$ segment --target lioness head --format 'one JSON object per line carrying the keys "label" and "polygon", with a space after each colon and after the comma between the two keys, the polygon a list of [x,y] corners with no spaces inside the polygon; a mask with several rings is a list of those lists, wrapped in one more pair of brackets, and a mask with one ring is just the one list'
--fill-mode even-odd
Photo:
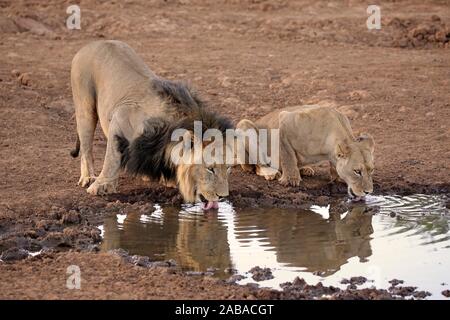
{"label": "lioness head", "polygon": [[349,196],[353,197],[360,198],[373,192],[373,184],[372,177],[374,169],[374,162],[373,158],[374,146],[374,141],[371,135],[367,134],[362,134],[354,141],[341,143],[337,145],[335,151],[337,160],[336,163],[336,170],[340,178],[344,180],[347,183]]}

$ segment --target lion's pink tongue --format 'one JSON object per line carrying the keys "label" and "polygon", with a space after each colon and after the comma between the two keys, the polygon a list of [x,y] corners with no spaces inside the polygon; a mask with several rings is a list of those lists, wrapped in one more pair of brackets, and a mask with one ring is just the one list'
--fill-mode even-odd
{"label": "lion's pink tongue", "polygon": [[206,211],[212,209],[212,208],[217,209],[218,207],[219,206],[217,201],[209,201],[206,203],[202,203],[202,209]]}

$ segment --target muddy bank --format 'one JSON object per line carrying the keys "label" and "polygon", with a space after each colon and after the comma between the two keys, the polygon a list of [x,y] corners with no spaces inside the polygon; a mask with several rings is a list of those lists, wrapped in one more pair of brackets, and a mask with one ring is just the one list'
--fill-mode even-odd
{"label": "muddy bank", "polygon": [[[0,299],[375,299],[421,298],[422,294],[412,289],[396,289],[395,295],[390,290],[364,289],[350,289],[342,290],[338,288],[324,286],[320,283],[316,285],[307,285],[303,279],[296,278],[292,283],[284,283],[281,291],[260,288],[255,284],[240,286],[210,277],[196,277],[188,276],[171,266],[132,264],[128,257],[115,254],[99,253],[80,253],[71,251],[64,253],[58,253],[50,252],[15,263],[0,264],[0,281],[2,288],[0,295]],[[78,265],[81,272],[81,290],[68,290],[66,286],[67,276],[67,266]],[[398,290],[404,293],[400,296]]]}

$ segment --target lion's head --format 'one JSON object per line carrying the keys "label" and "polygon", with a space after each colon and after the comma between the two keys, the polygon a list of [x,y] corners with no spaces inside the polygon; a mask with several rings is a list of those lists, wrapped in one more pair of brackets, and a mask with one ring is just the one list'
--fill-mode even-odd
{"label": "lion's head", "polygon": [[214,208],[217,209],[220,198],[227,197],[229,193],[228,178],[232,164],[227,161],[227,155],[232,155],[232,146],[228,144],[225,135],[225,130],[232,126],[224,120],[220,119],[211,125],[203,120],[203,131],[201,135],[193,130],[184,130],[182,141],[174,145],[170,150],[172,162],[176,164],[176,180],[181,194],[186,202],[202,202],[202,209],[207,210]]}
{"label": "lion's head", "polygon": [[[189,150],[190,154],[187,161],[179,163],[176,170],[177,181],[179,189],[185,201],[190,202],[202,202],[203,210],[208,210],[214,208],[218,208],[218,202],[221,197],[225,197],[229,195],[228,177],[230,172],[231,166],[226,164],[225,158],[221,158],[222,161],[205,161],[205,147],[214,148],[214,143],[206,144],[202,143],[202,154],[196,156],[194,150]],[[226,151],[226,146],[219,145],[216,150],[222,149]],[[223,151],[220,157],[224,156]]]}
{"label": "lion's head", "polygon": [[373,192],[373,184],[372,177],[374,169],[374,161],[373,157],[374,147],[374,141],[371,135],[367,134],[361,134],[358,138],[350,142],[344,142],[336,146],[336,170],[340,178],[342,179],[347,183],[349,196],[353,197],[360,198]]}
{"label": "lion's head", "polygon": [[222,165],[207,166],[204,164],[194,164],[192,165],[179,165],[177,169],[177,175],[179,190],[186,202],[197,202],[201,201],[203,205],[203,209],[208,210],[214,208],[218,208],[218,202],[221,197],[225,197],[229,195],[228,176],[230,168],[224,164]]}
{"label": "lion's head", "polygon": [[219,198],[228,196],[229,190],[228,183],[229,167],[226,154],[233,154],[229,150],[230,146],[226,142],[226,130],[232,128],[232,123],[227,119],[212,113],[204,112],[200,110],[189,117],[182,118],[176,121],[160,118],[152,118],[146,121],[143,133],[131,142],[121,136],[116,136],[118,144],[118,149],[121,154],[121,166],[134,175],[141,175],[162,183],[167,186],[173,186],[177,185],[185,202],[193,203],[202,201],[203,209],[207,210],[218,207]]}

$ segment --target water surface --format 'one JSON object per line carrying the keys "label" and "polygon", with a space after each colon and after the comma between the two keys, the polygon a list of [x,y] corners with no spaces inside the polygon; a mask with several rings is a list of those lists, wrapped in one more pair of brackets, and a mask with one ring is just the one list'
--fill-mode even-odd
{"label": "water surface", "polygon": [[355,204],[349,211],[337,212],[328,207],[312,206],[309,210],[287,209],[243,209],[235,210],[231,204],[226,202],[221,203],[218,211],[203,214],[199,206],[185,206],[181,208],[156,206],[152,212],[113,216],[107,219],[102,227],[104,239],[102,245],[103,250],[122,248],[133,254],[144,255],[157,260],[175,259],[183,270],[204,271],[211,267],[219,269],[216,275],[220,277],[229,277],[222,271],[226,268],[234,268],[241,274],[249,276],[239,283],[254,282],[246,272],[256,265],[272,268],[274,279],[258,282],[262,286],[278,288],[280,283],[291,281],[297,276],[304,278],[309,283],[314,284],[320,281],[327,285],[334,285],[344,288],[340,280],[354,276],[364,276],[372,280],[364,286],[389,287],[388,281],[394,278],[405,280],[405,285],[414,285],[433,294],[432,298],[443,298],[441,291],[448,288],[450,283],[450,212],[445,206],[446,197],[431,195],[415,195],[407,197],[389,196],[369,196],[365,203]]}

